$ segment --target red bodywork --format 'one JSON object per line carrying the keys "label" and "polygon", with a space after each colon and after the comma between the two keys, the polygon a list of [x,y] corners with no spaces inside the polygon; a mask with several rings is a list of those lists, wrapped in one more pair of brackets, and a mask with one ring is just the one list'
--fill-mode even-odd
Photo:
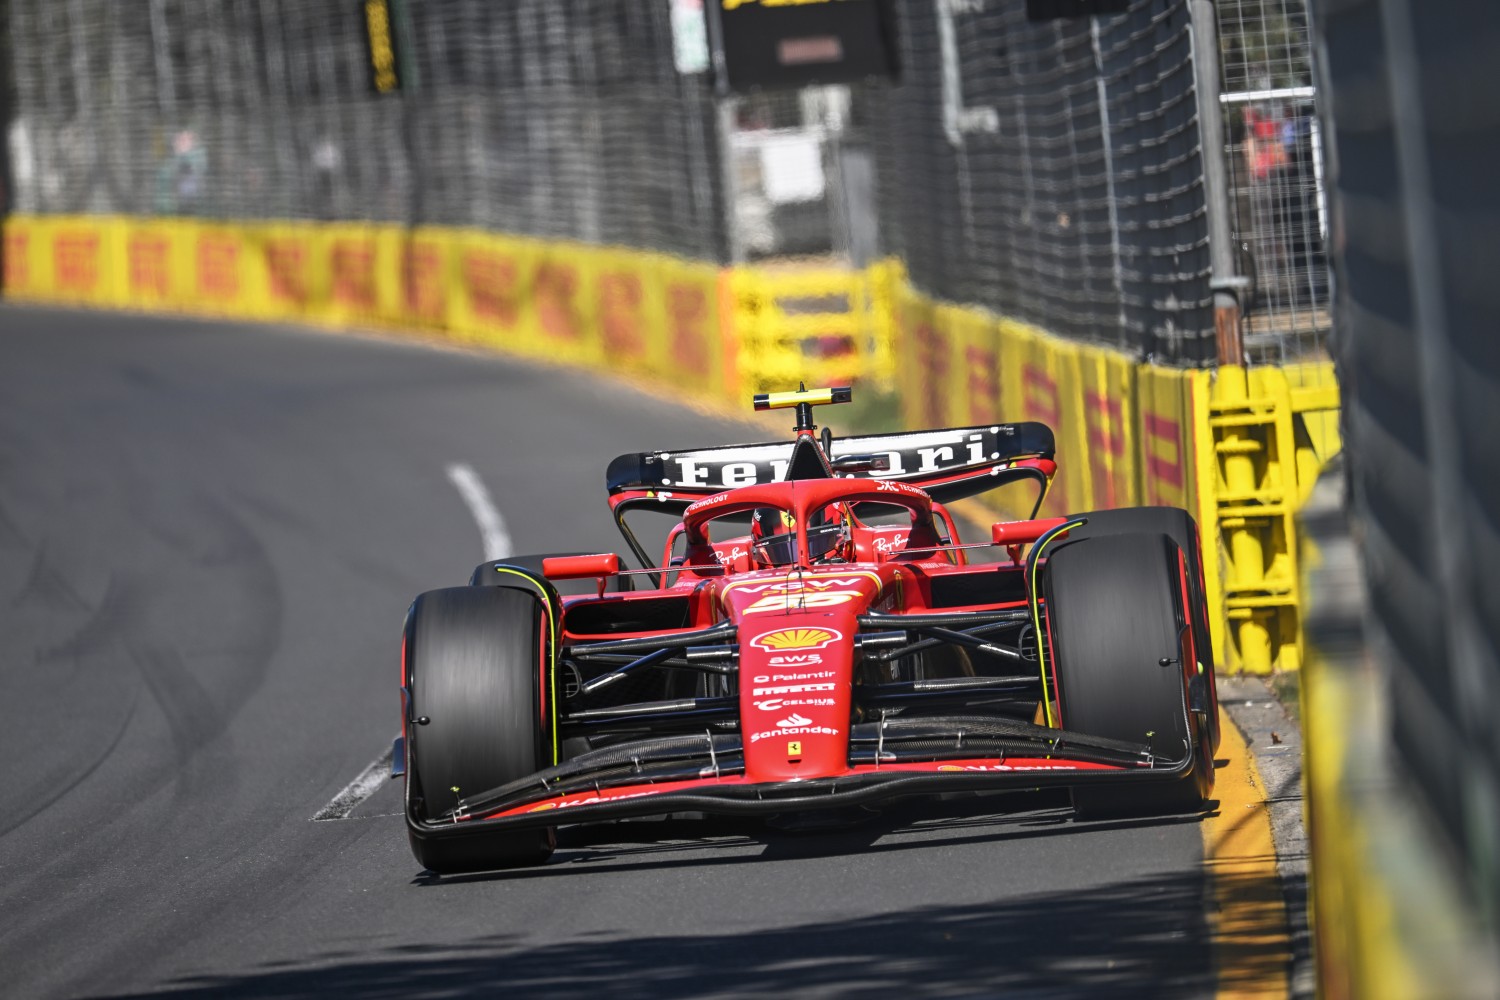
{"label": "red bodywork", "polygon": [[[1167,761],[1110,741],[1049,741],[1048,733],[1074,737],[1041,725],[1042,709],[1010,723],[1029,751],[965,752],[962,726],[952,749],[923,760],[887,759],[879,738],[887,723],[873,703],[859,699],[880,671],[870,650],[908,642],[933,629],[959,630],[966,621],[1011,623],[1023,651],[1035,642],[1035,592],[1023,554],[1029,545],[1068,526],[1062,518],[996,523],[986,544],[961,547],[947,512],[928,490],[976,476],[971,470],[929,475],[921,487],[893,479],[826,476],[693,492],[671,482],[682,516],[656,569],[628,571],[634,581],[660,583],[653,589],[605,594],[604,584],[620,572],[613,554],[547,560],[546,575],[554,579],[598,577],[599,594],[556,599],[558,625],[544,657],[540,724],[546,732],[580,733],[593,718],[572,717],[559,692],[566,686],[554,672],[604,649],[625,649],[615,660],[650,654],[653,639],[680,658],[717,656],[734,665],[724,698],[684,699],[714,705],[720,722],[702,728],[705,751],[692,765],[637,780],[615,776],[580,789],[541,775],[533,788],[517,793],[471,796],[445,825],[424,824],[430,832],[458,827],[522,827],[557,823],[565,812],[569,822],[690,810],[749,814],[824,807],[955,788],[1029,788],[1097,781],[1180,779],[1194,767],[1193,757]],[[754,564],[749,536],[714,538],[720,520],[767,506],[789,512],[799,532],[796,563],[773,568]],[[809,558],[808,524],[831,505],[858,511],[864,503],[907,511],[911,525],[894,528],[851,519],[847,560],[821,564]],[[1056,691],[1056,678],[1041,678],[1035,659],[1020,658],[1009,674],[967,680]],[[683,614],[670,628],[617,629],[637,607],[645,620],[665,606]],[[611,508],[657,502],[661,490],[634,485],[612,490]],[[1056,470],[1050,456],[1024,455],[1003,464],[1046,480]],[[968,551],[986,545],[1005,554],[1000,563],[972,564]],[[1192,680],[1194,630],[1186,629],[1183,691]],[[902,621],[921,621],[925,633],[903,633]],[[963,686],[963,675],[924,683]],[[678,560],[671,557],[678,535],[685,549]],[[553,772],[567,764],[567,754],[558,754]],[[811,447],[817,440],[805,431],[798,436]],[[903,683],[920,693],[922,678]]]}

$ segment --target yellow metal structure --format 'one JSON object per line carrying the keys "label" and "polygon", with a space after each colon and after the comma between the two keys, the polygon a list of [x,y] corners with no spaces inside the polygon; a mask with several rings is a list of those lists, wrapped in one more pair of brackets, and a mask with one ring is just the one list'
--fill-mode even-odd
{"label": "yellow metal structure", "polygon": [[1309,495],[1321,469],[1340,447],[1337,424],[1338,390],[1330,362],[1271,368],[1221,367],[1214,382],[1208,421],[1212,443],[1211,470],[1216,522],[1222,539],[1224,611],[1230,641],[1224,659],[1230,669],[1259,673],[1300,668],[1303,660],[1301,576],[1299,572],[1295,515]]}
{"label": "yellow metal structure", "polygon": [[882,391],[890,388],[894,378],[894,357],[891,333],[888,286],[881,283],[887,272],[879,266],[859,271],[836,267],[735,267],[728,278],[732,291],[734,336],[742,396],[793,386],[804,381],[810,384],[860,384]]}

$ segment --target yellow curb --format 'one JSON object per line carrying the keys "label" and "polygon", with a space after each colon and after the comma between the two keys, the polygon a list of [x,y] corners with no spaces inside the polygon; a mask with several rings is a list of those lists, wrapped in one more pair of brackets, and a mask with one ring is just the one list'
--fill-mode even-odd
{"label": "yellow curb", "polygon": [[1240,730],[1221,713],[1222,731],[1220,758],[1227,762],[1216,774],[1217,811],[1203,822],[1204,860],[1211,887],[1209,918],[1217,993],[1219,998],[1288,997],[1291,948],[1286,907],[1280,881],[1265,786]]}

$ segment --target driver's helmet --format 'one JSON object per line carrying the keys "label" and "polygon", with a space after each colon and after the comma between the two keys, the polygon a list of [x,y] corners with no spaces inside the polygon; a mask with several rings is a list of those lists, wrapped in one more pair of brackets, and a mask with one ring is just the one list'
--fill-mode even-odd
{"label": "driver's helmet", "polygon": [[852,561],[852,537],[850,512],[846,503],[836,503],[828,506],[809,517],[807,531],[810,561],[815,562],[841,562]]}
{"label": "driver's helmet", "polygon": [[763,507],[754,509],[751,522],[751,537],[753,558],[762,565],[771,566],[789,565],[796,561],[797,549],[795,518],[789,513],[774,507]]}

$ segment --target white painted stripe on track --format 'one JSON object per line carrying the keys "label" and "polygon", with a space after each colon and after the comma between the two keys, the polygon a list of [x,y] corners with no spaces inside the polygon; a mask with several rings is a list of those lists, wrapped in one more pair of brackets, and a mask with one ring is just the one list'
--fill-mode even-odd
{"label": "white painted stripe on track", "polygon": [[467,464],[455,463],[447,467],[446,474],[468,506],[481,534],[485,562],[502,559],[512,554],[512,543],[503,518],[493,502],[482,480],[474,469]]}
{"label": "white painted stripe on track", "polygon": [[313,821],[345,820],[364,801],[374,794],[388,780],[393,754],[393,746],[374,760],[312,817]]}
{"label": "white painted stripe on track", "polygon": [[[485,561],[500,560],[511,554],[512,544],[505,522],[478,473],[467,463],[452,463],[444,471],[468,507],[480,531]],[[392,750],[388,749],[373,761],[313,817],[314,821],[342,820],[347,818],[360,804],[378,791],[387,778],[392,760]]]}
{"label": "white painted stripe on track", "polygon": [[[444,471],[468,507],[480,531],[485,561],[500,560],[511,554],[512,544],[505,522],[478,473],[468,464],[452,463]],[[364,801],[374,794],[387,779],[392,759],[392,750],[388,749],[373,761],[313,817],[313,821],[344,820]]]}

